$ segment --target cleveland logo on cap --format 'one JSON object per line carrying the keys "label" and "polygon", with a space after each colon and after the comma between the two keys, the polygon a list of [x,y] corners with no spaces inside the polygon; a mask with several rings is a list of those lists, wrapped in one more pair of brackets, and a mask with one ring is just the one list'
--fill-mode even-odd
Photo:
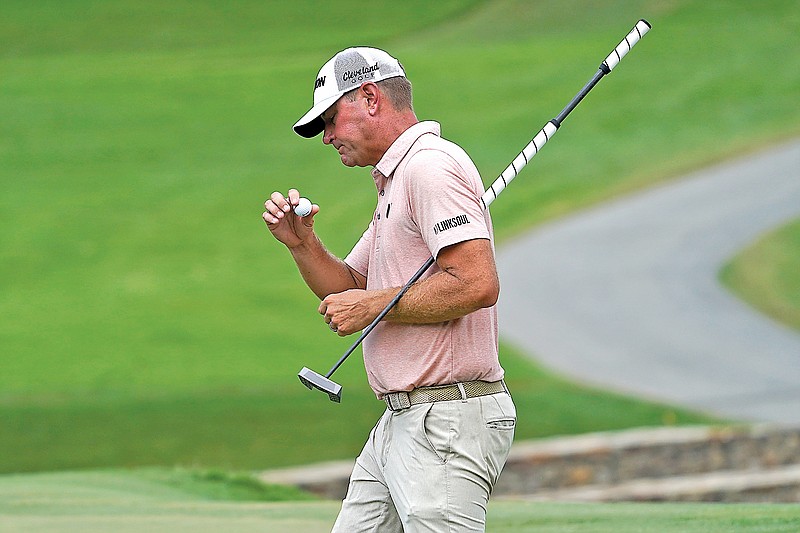
{"label": "cleveland logo on cap", "polygon": [[381,49],[366,47],[353,47],[341,51],[324,64],[315,78],[313,95],[313,106],[292,127],[298,135],[309,138],[318,134],[324,130],[324,122],[321,118],[322,113],[336,103],[337,99],[347,92],[356,88],[365,81],[377,82],[393,77],[404,77],[405,73],[399,61]]}
{"label": "cleveland logo on cap", "polygon": [[369,66],[350,71],[345,71],[342,75],[342,81],[346,82],[349,81],[360,81],[374,77],[373,73],[380,69],[379,64],[376,62],[373,66]]}
{"label": "cleveland logo on cap", "polygon": [[379,59],[368,58],[357,49],[351,49],[339,53],[334,60],[333,69],[335,75],[339,90],[349,90],[365,80],[370,79],[376,79],[382,73],[381,70],[382,65]]}

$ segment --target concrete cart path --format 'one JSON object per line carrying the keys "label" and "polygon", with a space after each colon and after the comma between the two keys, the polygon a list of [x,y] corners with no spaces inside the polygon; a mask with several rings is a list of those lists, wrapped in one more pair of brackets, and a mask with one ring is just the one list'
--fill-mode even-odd
{"label": "concrete cart path", "polygon": [[800,216],[800,139],[763,152],[699,171],[682,179],[539,227],[527,236],[505,245],[498,252],[498,264],[503,288],[499,304],[501,336],[560,373],[585,382],[738,419],[800,423],[800,333],[780,325],[747,306],[720,285],[717,278],[721,265],[765,232]]}

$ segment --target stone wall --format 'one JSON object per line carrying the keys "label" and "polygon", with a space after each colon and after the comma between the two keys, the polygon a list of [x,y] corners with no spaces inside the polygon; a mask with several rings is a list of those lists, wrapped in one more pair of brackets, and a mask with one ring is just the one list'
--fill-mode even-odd
{"label": "stone wall", "polygon": [[496,491],[500,494],[531,494],[541,491],[589,485],[614,485],[637,479],[655,479],[724,471],[757,471],[791,465],[800,465],[800,428],[785,428],[769,426],[730,428],[696,427],[641,429],[517,443],[513,448]]}
{"label": "stone wall", "polygon": [[[516,442],[493,496],[553,500],[614,501],[628,500],[713,501],[779,501],[800,502],[800,428],[761,425],[723,428],[709,427],[679,427],[649,428]],[[344,461],[264,472],[259,476],[264,482],[294,485],[327,498],[343,499],[354,461]]]}

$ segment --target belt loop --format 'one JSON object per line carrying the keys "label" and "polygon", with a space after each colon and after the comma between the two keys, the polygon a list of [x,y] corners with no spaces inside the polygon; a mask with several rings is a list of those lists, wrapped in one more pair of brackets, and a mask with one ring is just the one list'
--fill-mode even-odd
{"label": "belt loop", "polygon": [[400,405],[398,410],[405,409],[411,407],[411,398],[409,393],[404,391],[404,392],[399,393],[397,398]]}
{"label": "belt loop", "polygon": [[411,404],[409,393],[400,391],[402,392],[389,393],[384,396],[384,400],[389,410],[394,412],[409,408]]}
{"label": "belt loop", "polygon": [[466,402],[468,398],[467,395],[464,385],[462,382],[458,382],[457,385],[459,389],[461,396],[462,402]]}

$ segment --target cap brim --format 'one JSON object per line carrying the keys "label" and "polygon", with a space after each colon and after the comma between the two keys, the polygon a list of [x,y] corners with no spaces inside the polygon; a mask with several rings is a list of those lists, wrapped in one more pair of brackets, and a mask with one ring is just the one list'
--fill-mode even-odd
{"label": "cap brim", "polygon": [[305,138],[312,138],[316,136],[324,130],[324,122],[320,116],[315,117],[305,124],[296,124],[293,128],[298,135]]}
{"label": "cap brim", "polygon": [[294,124],[293,129],[297,134],[305,138],[313,138],[324,130],[324,122],[320,116],[331,107],[341,96],[341,94],[336,94],[317,103],[299,120]]}

